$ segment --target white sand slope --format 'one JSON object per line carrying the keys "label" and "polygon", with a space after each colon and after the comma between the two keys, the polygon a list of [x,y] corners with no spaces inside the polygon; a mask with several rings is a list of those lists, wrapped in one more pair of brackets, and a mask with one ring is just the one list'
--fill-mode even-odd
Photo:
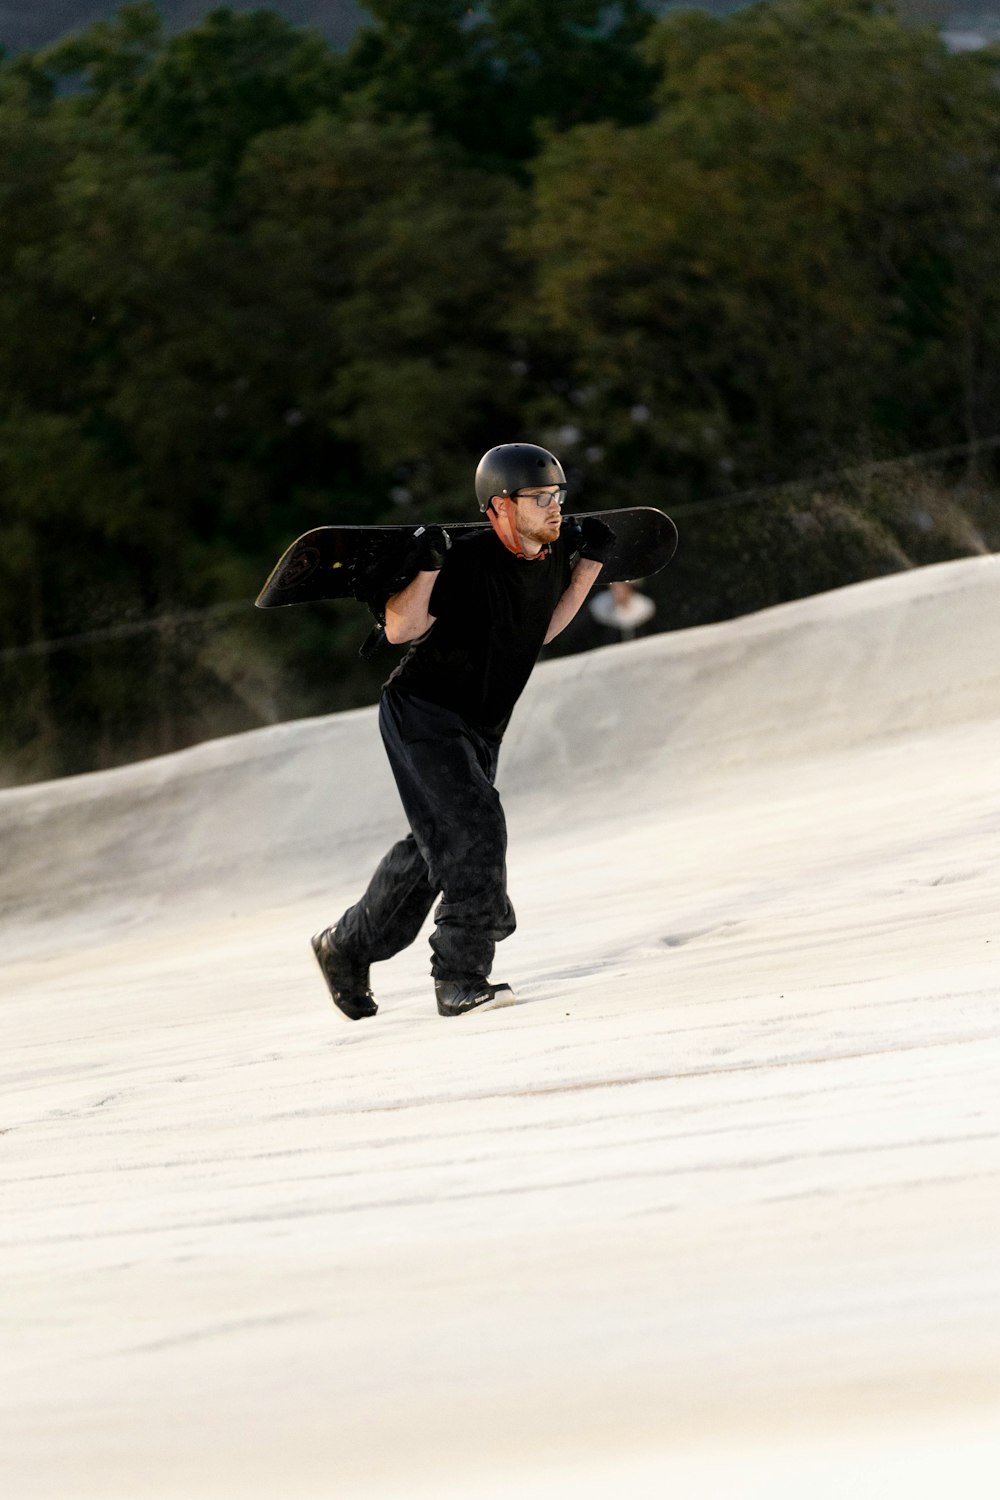
{"label": "white sand slope", "polygon": [[355,897],[401,820],[370,710],[268,729],[129,768],[0,794],[3,1190],[0,1474],[10,1500],[62,1497],[579,1496],[996,1496],[1000,1475],[1000,559],[983,557],[891,577],[724,624],[542,665],[517,711],[502,763],[519,931],[499,950],[496,974],[518,988],[518,1007],[444,1022],[434,1012],[424,941],[373,973],[381,1008],[375,1020],[350,1026],[330,1008],[307,939]]}

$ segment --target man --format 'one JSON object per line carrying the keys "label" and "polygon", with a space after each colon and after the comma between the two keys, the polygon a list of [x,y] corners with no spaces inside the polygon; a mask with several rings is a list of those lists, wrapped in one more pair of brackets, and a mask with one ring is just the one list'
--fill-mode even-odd
{"label": "man", "polygon": [[543,644],[552,640],[579,611],[616,537],[596,517],[561,525],[566,483],[562,466],[552,454],[532,444],[512,443],[493,448],[479,461],[475,494],[492,527],[463,537],[453,545],[441,526],[417,531],[418,570],[409,584],[385,602],[385,630],[390,643],[412,645],[382,690],[379,715],[381,733],[411,832],[384,856],[361,899],[311,942],[336,1007],[353,1021],[377,1013],[368,975],[371,963],[387,959],[413,942],[439,893],[430,947],[438,1012],[449,1017],[514,1003],[510,986],[489,982],[496,942],[515,931],[515,916],[506,889],[506,823],[494,784],[501,739]]}

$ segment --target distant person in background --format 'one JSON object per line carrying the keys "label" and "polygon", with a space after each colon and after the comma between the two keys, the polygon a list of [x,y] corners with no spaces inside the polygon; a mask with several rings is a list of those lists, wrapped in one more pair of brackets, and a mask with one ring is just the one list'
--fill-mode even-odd
{"label": "distant person in background", "polygon": [[361,899],[311,942],[334,1003],[350,1020],[375,1015],[377,1007],[370,988],[370,964],[388,959],[413,942],[438,895],[431,962],[438,1012],[446,1018],[514,1002],[510,985],[489,982],[496,943],[515,931],[515,915],[506,890],[506,819],[494,784],[502,736],[543,645],[557,636],[578,613],[616,539],[610,527],[594,516],[562,523],[566,476],[553,454],[532,444],[510,443],[492,449],[480,460],[475,479],[476,498],[491,524],[455,541],[438,525],[417,531],[417,573],[410,583],[384,604],[387,640],[412,646],[381,690],[379,727],[411,832],[384,856]]}
{"label": "distant person in background", "polygon": [[619,633],[622,640],[632,640],[636,635],[637,631],[655,616],[656,607],[652,599],[641,593],[629,582],[614,582],[608,588],[595,595],[589,606],[592,617],[600,624]]}

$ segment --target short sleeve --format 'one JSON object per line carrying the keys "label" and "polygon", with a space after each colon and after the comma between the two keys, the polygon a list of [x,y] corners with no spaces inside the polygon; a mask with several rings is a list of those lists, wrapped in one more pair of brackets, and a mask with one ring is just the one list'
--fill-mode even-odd
{"label": "short sleeve", "polygon": [[560,598],[572,582],[572,553],[565,536],[561,535],[554,545],[553,550],[555,560],[559,570],[558,575],[560,580],[559,589]]}
{"label": "short sleeve", "polygon": [[473,576],[475,570],[466,549],[461,549],[457,556],[454,548],[446,558],[432,591],[428,606],[428,613],[435,619],[449,619],[462,612],[475,588]]}

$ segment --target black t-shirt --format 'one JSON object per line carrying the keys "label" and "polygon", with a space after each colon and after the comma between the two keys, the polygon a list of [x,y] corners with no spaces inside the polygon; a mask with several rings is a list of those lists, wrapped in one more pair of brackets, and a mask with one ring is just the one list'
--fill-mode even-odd
{"label": "black t-shirt", "polygon": [[416,696],[453,710],[478,732],[501,736],[536,661],[556,606],[571,577],[569,544],[562,537],[552,545],[546,557],[528,561],[510,552],[491,529],[462,536],[453,543],[433,590],[427,609],[436,621],[428,635],[412,646],[388,680]]}

